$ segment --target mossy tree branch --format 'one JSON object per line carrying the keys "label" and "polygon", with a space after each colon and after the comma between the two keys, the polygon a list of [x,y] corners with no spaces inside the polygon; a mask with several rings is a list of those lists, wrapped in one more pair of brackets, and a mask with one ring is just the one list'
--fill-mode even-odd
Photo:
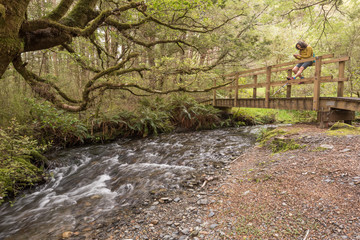
{"label": "mossy tree branch", "polygon": [[50,20],[57,21],[64,17],[66,13],[67,13],[74,1],[75,0],[62,0],[54,10],[48,14],[45,18]]}

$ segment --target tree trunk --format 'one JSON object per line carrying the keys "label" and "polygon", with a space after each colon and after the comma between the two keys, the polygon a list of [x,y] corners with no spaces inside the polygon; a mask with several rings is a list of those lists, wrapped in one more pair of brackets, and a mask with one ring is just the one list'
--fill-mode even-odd
{"label": "tree trunk", "polygon": [[30,0],[18,0],[16,1],[0,0],[0,78],[4,73],[8,66],[17,55],[22,52],[24,47],[24,41],[20,38],[19,33],[20,28],[25,18],[25,14]]}

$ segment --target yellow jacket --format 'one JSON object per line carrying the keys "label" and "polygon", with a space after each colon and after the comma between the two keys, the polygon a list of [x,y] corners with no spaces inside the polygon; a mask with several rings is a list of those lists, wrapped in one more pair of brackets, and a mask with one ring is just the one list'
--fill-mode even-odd
{"label": "yellow jacket", "polygon": [[297,60],[298,58],[299,60],[313,57],[313,50],[311,46],[309,44],[305,49],[301,49],[300,52],[300,57],[297,57],[296,55]]}

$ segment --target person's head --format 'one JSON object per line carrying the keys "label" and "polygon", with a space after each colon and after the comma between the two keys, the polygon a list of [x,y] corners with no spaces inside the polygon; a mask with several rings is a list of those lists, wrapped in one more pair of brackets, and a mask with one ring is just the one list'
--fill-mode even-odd
{"label": "person's head", "polygon": [[302,41],[300,41],[298,42],[297,43],[295,46],[296,49],[299,50],[304,49],[309,45]]}

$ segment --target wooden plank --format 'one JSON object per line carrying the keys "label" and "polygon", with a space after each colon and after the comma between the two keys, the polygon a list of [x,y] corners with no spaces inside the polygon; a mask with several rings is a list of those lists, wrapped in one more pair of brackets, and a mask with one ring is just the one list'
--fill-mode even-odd
{"label": "wooden plank", "polygon": [[342,57],[338,58],[325,61],[323,61],[323,64],[327,64],[339,62],[347,61],[351,58],[348,56],[344,56],[346,57]]}
{"label": "wooden plank", "polygon": [[[239,75],[239,77],[250,76],[255,75],[255,72],[261,71],[265,71],[261,73],[262,74],[265,74],[266,72],[267,67],[262,67],[258,68],[247,70],[236,72],[225,75],[225,77],[235,77],[233,76]],[[316,60],[314,59],[316,58],[308,58],[308,59],[292,61],[280,64],[273,65],[269,65],[273,68],[277,68],[290,65],[295,65],[299,63]],[[334,57],[334,54],[329,54],[320,56],[321,57],[324,59],[330,58]],[[259,75],[260,73],[256,73],[256,75]],[[252,73],[253,74],[248,74],[248,73]],[[278,70],[273,70],[276,71]],[[287,70],[286,68],[285,70]]]}
{"label": "wooden plank", "polygon": [[[287,87],[287,91],[286,96],[287,98],[291,98],[291,84],[288,84]],[[292,77],[292,70],[288,70],[288,77]]]}
{"label": "wooden plank", "polygon": [[[271,82],[270,85],[271,87],[282,86],[287,83],[289,83],[289,85],[295,85],[300,83],[307,84],[312,84],[314,81],[315,77],[312,77],[308,78],[291,80],[279,81],[275,82]],[[323,76],[320,78],[320,82],[322,83],[331,82],[348,81],[350,79],[348,78],[333,78],[333,76]],[[261,88],[265,88],[267,84],[268,83],[253,83],[255,84],[250,84],[238,85],[238,89],[243,89],[254,88],[252,89]],[[231,86],[227,86],[222,89],[232,89],[235,87]],[[256,76],[255,74],[254,78]]]}
{"label": "wooden plank", "polygon": [[[213,92],[213,106],[216,106],[216,89],[214,89]],[[216,79],[214,79],[213,82],[214,87],[216,87]]]}
{"label": "wooden plank", "polygon": [[[340,63],[339,61],[339,79],[340,79],[344,78],[345,72],[345,61],[341,61]],[[344,87],[344,81],[339,81],[338,83],[337,96],[339,97],[343,97]]]}
{"label": "wooden plank", "polygon": [[321,73],[322,57],[318,57],[316,58],[315,67],[315,77],[314,81],[313,102],[313,110],[318,111],[319,109],[320,90],[320,83]]}
{"label": "wooden plank", "polygon": [[269,107],[270,93],[271,75],[271,71],[272,67],[270,66],[268,68],[267,66],[266,81],[265,100],[265,107],[267,108]]}
{"label": "wooden plank", "polygon": [[[276,68],[290,65],[295,65],[299,63],[310,61],[316,60],[316,57],[312,57],[314,58],[308,58],[306,59],[293,61],[280,64],[272,65],[272,68]],[[326,55],[318,56],[323,58],[321,59],[325,59],[334,57],[334,54],[328,54]]]}
{"label": "wooden plank", "polygon": [[321,80],[322,84],[324,82],[336,82],[347,81],[350,79],[346,77],[347,78],[335,78],[329,79],[325,81]]}
{"label": "wooden plank", "polygon": [[[343,57],[330,60],[324,61],[323,60],[323,64],[327,64],[339,62],[343,61],[347,61],[351,58],[347,56],[348,57]],[[279,68],[274,68],[273,67],[272,72],[279,72],[286,71],[293,68],[293,66],[287,66],[289,67]],[[305,60],[300,60],[302,61],[297,61],[297,63],[294,60],[294,65],[298,63],[303,62],[305,62]],[[267,73],[265,72],[267,71],[257,72],[258,75]],[[248,73],[250,74],[242,75],[242,77],[250,76],[254,74]],[[314,66],[315,64],[311,65]],[[334,54],[330,55],[333,56],[333,55]],[[307,59],[306,61],[308,61]]]}
{"label": "wooden plank", "polygon": [[234,107],[237,107],[238,91],[240,90],[238,89],[239,85],[238,82],[239,78],[237,77],[235,81],[235,92],[234,103]]}
{"label": "wooden plank", "polygon": [[[257,95],[257,89],[255,86],[253,89],[253,98],[256,99]],[[257,85],[257,75],[255,75],[253,76],[254,84],[256,87]]]}

